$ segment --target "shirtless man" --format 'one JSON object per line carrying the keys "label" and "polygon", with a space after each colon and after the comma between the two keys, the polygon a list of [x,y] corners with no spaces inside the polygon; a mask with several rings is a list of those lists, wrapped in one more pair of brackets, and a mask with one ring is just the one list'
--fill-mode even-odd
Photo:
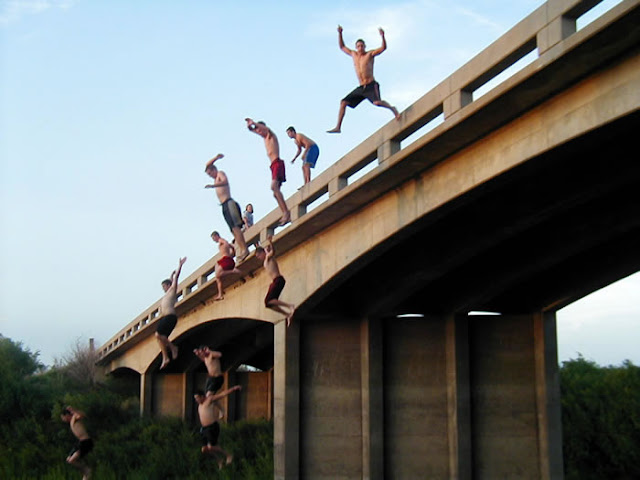
{"label": "shirtless man", "polygon": [[247,128],[258,135],[263,137],[267,154],[270,161],[270,167],[272,176],[271,187],[272,190],[282,214],[279,225],[284,225],[291,221],[291,216],[283,195],[281,191],[281,185],[286,181],[285,170],[285,165],[279,154],[279,145],[277,137],[273,131],[263,122],[255,122],[250,118],[246,118]]}
{"label": "shirtless man", "polygon": [[243,274],[236,266],[233,258],[235,255],[235,249],[228,241],[221,237],[217,231],[213,231],[211,235],[213,241],[218,244],[219,250],[221,257],[215,265],[215,280],[217,285],[218,293],[214,300],[222,300],[224,297],[224,291],[222,281],[222,277],[232,274],[236,274],[242,276]]}
{"label": "shirtless man", "polygon": [[196,349],[194,349],[194,354],[204,363],[208,373],[208,376],[205,389],[208,393],[210,391],[215,394],[222,386],[224,382],[224,377],[222,373],[220,359],[222,355],[220,352],[211,350],[208,346],[203,345]]}
{"label": "shirtless man", "polygon": [[304,181],[304,185],[310,182],[310,169],[315,167],[316,162],[319,155],[319,149],[316,143],[308,137],[301,133],[297,133],[294,127],[290,126],[286,131],[288,136],[293,139],[297,147],[297,152],[291,162],[293,164],[304,148],[304,151],[302,155],[302,168]]}
{"label": "shirtless man", "polygon": [[78,441],[65,461],[83,473],[83,480],[89,479],[92,470],[80,460],[84,457],[93,449],[94,444],[81,420],[85,415],[69,406],[63,409],[61,416],[62,421],[70,424],[71,431]]}
{"label": "shirtless man", "polygon": [[342,33],[344,29],[339,25],[337,30],[339,35],[339,48],[348,55],[352,57],[357,77],[360,85],[341,100],[337,124],[335,128],[327,132],[330,133],[340,133],[343,120],[347,106],[354,109],[362,100],[367,99],[375,105],[389,109],[392,111],[396,119],[400,119],[400,115],[396,108],[385,101],[381,99],[379,85],[375,80],[373,75],[374,61],[375,56],[379,55],[386,50],[387,46],[384,32],[382,28],[379,28],[379,32],[382,38],[382,45],[378,49],[366,51],[365,43],[361,38],[356,41],[356,49],[355,51],[345,46]]}
{"label": "shirtless man", "polygon": [[[178,349],[168,338],[175,327],[177,320],[175,305],[177,298],[177,292],[178,280],[182,267],[186,260],[186,257],[179,259],[179,264],[177,269],[172,272],[170,279],[165,279],[162,283],[162,287],[165,293],[161,301],[159,311],[160,317],[157,322],[157,329],[155,335],[161,350],[163,359],[159,370],[164,369],[169,363],[171,359],[176,359],[178,355]],[[171,351],[171,358],[168,356]]]}
{"label": "shirtless man", "polygon": [[218,154],[206,163],[205,171],[210,177],[214,179],[214,183],[206,185],[205,188],[214,188],[222,208],[224,218],[234,237],[236,245],[238,245],[239,249],[237,260],[239,264],[249,255],[249,251],[245,241],[242,229],[243,221],[239,205],[231,198],[229,182],[225,173],[217,168],[214,164],[216,161],[224,157],[223,154]]}
{"label": "shirtless man", "polygon": [[218,460],[218,467],[221,469],[225,464],[230,465],[234,457],[217,445],[220,431],[220,427],[218,422],[224,415],[216,401],[242,388],[238,385],[216,394],[210,391],[205,392],[198,390],[193,397],[198,404],[198,413],[201,425],[201,433],[203,445],[201,449],[202,453],[214,456],[221,455],[226,458]]}
{"label": "shirtless man", "polygon": [[258,259],[263,262],[265,270],[272,280],[266,296],[264,300],[266,307],[283,314],[286,316],[287,326],[289,326],[293,315],[295,311],[295,305],[287,303],[278,298],[284,287],[286,282],[284,278],[280,273],[278,264],[275,255],[275,251],[272,242],[272,237],[269,236],[264,247],[257,247],[255,252]]}

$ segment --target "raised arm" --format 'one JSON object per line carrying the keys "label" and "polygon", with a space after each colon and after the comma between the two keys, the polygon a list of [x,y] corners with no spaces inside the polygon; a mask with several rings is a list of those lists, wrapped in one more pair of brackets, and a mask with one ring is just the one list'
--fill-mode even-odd
{"label": "raised arm", "polygon": [[379,28],[379,32],[381,36],[382,42],[382,46],[377,49],[371,51],[372,56],[376,56],[380,54],[386,50],[387,46],[384,30],[381,28]]}
{"label": "raised arm", "polygon": [[220,153],[218,154],[207,162],[206,164],[205,171],[211,166],[218,160],[223,158],[224,156],[224,155]]}
{"label": "raised arm", "polygon": [[259,133],[256,131],[257,127],[257,125],[255,121],[254,121],[250,118],[245,118],[245,122],[246,120],[248,130],[257,134]]}
{"label": "raised arm", "polygon": [[275,250],[272,241],[272,236],[268,235],[265,243],[263,247],[265,251],[266,256],[267,260],[275,255]]}
{"label": "raised arm", "polygon": [[188,258],[184,257],[179,259],[179,264],[177,269],[173,272],[172,277],[172,283],[171,288],[173,288],[177,290],[178,281],[182,266],[186,261],[187,259]]}
{"label": "raised arm", "polygon": [[345,53],[350,56],[353,54],[353,50],[349,49],[345,44],[343,38],[343,29],[341,25],[338,25],[337,31],[338,31],[339,48]]}

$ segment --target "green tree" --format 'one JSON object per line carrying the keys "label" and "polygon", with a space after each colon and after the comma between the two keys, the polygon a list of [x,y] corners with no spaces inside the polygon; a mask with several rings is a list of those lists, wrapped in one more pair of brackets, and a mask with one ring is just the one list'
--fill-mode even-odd
{"label": "green tree", "polygon": [[564,463],[567,480],[598,480],[606,478],[627,479],[640,478],[640,368],[627,361],[618,367],[613,366],[603,367],[581,357],[563,363],[560,372],[561,377]]}

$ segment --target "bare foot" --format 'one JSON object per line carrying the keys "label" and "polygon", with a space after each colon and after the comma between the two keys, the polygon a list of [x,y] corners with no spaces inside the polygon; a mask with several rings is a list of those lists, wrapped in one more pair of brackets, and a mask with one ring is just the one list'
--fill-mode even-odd
{"label": "bare foot", "polygon": [[221,295],[214,297],[214,301],[220,301],[224,299],[224,295]]}
{"label": "bare foot", "polygon": [[226,458],[226,465],[230,465],[231,464],[233,460],[233,456],[232,454],[228,454]]}
{"label": "bare foot", "polygon": [[282,216],[279,222],[280,227],[285,225],[291,221],[291,217],[290,212],[288,212]]}
{"label": "bare foot", "polygon": [[291,305],[291,310],[289,314],[286,318],[287,323],[287,327],[289,327],[291,322],[291,320],[295,312],[295,305]]}
{"label": "bare foot", "polygon": [[401,116],[397,109],[394,107],[392,107],[392,111],[394,114],[396,120],[400,120]]}
{"label": "bare foot", "polygon": [[328,130],[327,133],[341,133],[341,129],[336,127],[337,128],[331,129],[333,130]]}
{"label": "bare foot", "polygon": [[236,264],[239,264],[245,260],[249,255],[249,251],[248,249],[243,252],[243,253],[236,255]]}
{"label": "bare foot", "polygon": [[171,361],[167,358],[165,358],[162,363],[159,369],[159,370],[163,370],[170,362]]}
{"label": "bare foot", "polygon": [[170,344],[171,354],[173,360],[176,360],[178,357],[178,347],[172,344]]}

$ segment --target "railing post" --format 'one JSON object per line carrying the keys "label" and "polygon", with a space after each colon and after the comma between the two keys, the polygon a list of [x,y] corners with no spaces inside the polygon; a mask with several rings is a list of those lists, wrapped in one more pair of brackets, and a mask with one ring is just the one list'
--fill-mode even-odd
{"label": "railing post", "polygon": [[462,89],[463,90],[456,91],[444,100],[443,105],[444,116],[445,120],[465,106],[469,104],[473,101],[473,96],[471,91],[466,90]]}
{"label": "railing post", "polygon": [[383,162],[396,153],[401,150],[401,142],[394,139],[390,139],[381,144],[377,149],[378,164]]}
{"label": "railing post", "polygon": [[538,32],[536,39],[537,41],[538,55],[541,55],[577,31],[576,19],[565,16],[559,16],[559,17],[551,21],[548,25]]}

